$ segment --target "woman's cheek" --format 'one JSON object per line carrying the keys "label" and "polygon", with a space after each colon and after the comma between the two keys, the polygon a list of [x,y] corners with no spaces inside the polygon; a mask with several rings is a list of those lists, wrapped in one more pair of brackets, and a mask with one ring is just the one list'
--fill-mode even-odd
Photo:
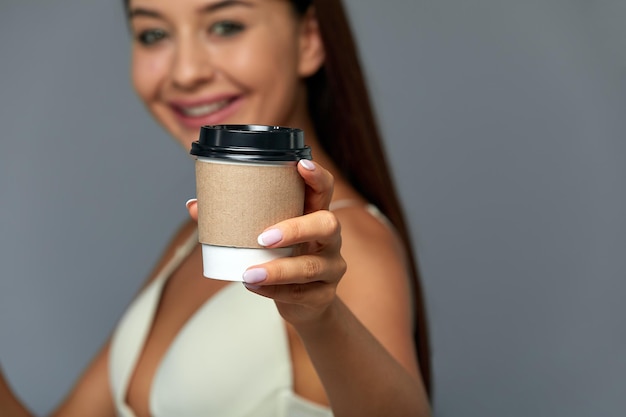
{"label": "woman's cheek", "polygon": [[141,53],[135,53],[132,66],[132,75],[134,87],[141,99],[145,101],[155,96],[157,92],[162,80],[167,75],[167,60],[165,56],[155,55],[149,55]]}

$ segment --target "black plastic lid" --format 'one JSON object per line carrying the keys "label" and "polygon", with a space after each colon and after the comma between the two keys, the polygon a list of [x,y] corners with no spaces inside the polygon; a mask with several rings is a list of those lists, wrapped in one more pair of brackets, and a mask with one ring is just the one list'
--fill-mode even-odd
{"label": "black plastic lid", "polygon": [[246,161],[297,161],[301,159],[312,159],[310,147],[304,145],[304,132],[300,129],[275,126],[255,125],[214,125],[210,126],[203,126],[200,131],[199,140],[192,143],[190,154],[201,157]]}

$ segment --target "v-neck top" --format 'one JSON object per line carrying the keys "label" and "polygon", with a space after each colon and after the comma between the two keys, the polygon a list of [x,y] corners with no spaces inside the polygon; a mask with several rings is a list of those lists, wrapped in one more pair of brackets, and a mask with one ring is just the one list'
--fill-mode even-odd
{"label": "v-neck top", "polygon": [[[293,390],[292,367],[285,324],[278,312],[273,301],[249,292],[241,283],[234,282],[224,287],[202,305],[183,326],[166,351],[154,375],[149,396],[149,409],[152,417],[188,417],[211,416],[249,417],[333,417],[331,410],[300,397]],[[109,355],[109,377],[116,410],[119,417],[136,417],[126,401],[129,383],[151,327],[165,282],[189,255],[197,243],[197,233],[193,233],[155,278],[133,301],[119,322],[112,337]]]}

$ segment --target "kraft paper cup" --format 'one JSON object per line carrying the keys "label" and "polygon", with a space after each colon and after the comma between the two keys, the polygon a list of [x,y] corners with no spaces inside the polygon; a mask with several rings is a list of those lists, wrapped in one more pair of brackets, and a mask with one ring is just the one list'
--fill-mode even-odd
{"label": "kraft paper cup", "polygon": [[196,185],[198,204],[198,220],[199,240],[202,245],[203,265],[203,275],[209,278],[233,281],[242,281],[242,275],[248,267],[292,254],[293,248],[267,249],[257,243],[257,236],[268,227],[283,220],[302,215],[304,200],[304,184],[295,166],[300,159],[311,159],[310,148],[304,145],[304,136],[302,130],[273,126],[251,125],[202,126],[199,140],[192,144],[191,154],[196,156]]}

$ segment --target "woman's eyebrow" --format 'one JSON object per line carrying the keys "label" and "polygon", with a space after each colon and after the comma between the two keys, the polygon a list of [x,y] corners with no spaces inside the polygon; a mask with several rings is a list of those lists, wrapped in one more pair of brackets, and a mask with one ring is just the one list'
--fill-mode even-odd
{"label": "woman's eyebrow", "polygon": [[134,8],[130,10],[129,9],[128,15],[129,19],[140,16],[156,18],[162,18],[161,14],[155,11],[147,9],[139,8]]}
{"label": "woman's eyebrow", "polygon": [[221,9],[234,6],[238,6],[253,7],[254,5],[248,1],[242,0],[223,0],[221,1],[214,2],[202,7],[199,11],[206,13],[214,12]]}
{"label": "woman's eyebrow", "polygon": [[[236,6],[244,6],[250,8],[254,6],[250,2],[242,0],[223,0],[221,1],[213,2],[200,8],[200,13],[210,13],[224,8]],[[129,18],[139,17],[139,16],[155,18],[162,18],[162,16],[159,12],[152,10],[138,7],[131,9],[128,14]]]}

